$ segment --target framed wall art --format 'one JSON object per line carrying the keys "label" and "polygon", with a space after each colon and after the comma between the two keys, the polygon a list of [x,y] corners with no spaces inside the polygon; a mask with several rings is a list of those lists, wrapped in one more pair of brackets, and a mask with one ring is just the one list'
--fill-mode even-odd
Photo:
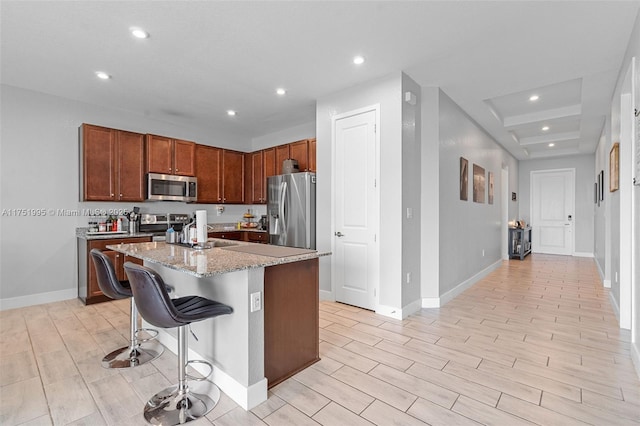
{"label": "framed wall art", "polygon": [[468,177],[469,173],[468,166],[468,160],[460,156],[460,200],[467,201],[468,199]]}
{"label": "framed wall art", "polygon": [[494,200],[494,176],[493,172],[489,172],[488,175],[488,204],[493,204]]}
{"label": "framed wall art", "polygon": [[473,201],[479,203],[485,203],[485,169],[473,163]]}
{"label": "framed wall art", "polygon": [[600,202],[604,201],[604,172],[602,169],[599,174],[599,182],[600,190]]}
{"label": "framed wall art", "polygon": [[614,143],[610,151],[609,166],[609,192],[616,192],[619,188],[619,143]]}

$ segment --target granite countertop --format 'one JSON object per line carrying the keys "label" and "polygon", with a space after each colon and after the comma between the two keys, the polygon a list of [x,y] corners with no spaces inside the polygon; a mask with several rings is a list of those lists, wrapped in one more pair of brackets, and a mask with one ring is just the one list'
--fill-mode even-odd
{"label": "granite countertop", "polygon": [[[116,251],[147,261],[160,264],[171,269],[177,270],[198,277],[205,277],[252,268],[264,267],[312,259],[332,254],[328,252],[320,252],[313,250],[309,250],[236,241],[231,243],[227,240],[210,238],[208,242],[222,244],[223,246],[200,250],[180,246],[163,242],[150,242],[108,245],[107,248]],[[267,255],[270,251],[273,256]],[[246,251],[255,251],[251,253]]]}
{"label": "granite countertop", "polygon": [[76,228],[76,237],[82,239],[88,240],[107,239],[115,239],[151,237],[154,235],[151,233],[145,233],[139,232],[134,234],[130,234],[127,232],[90,232],[88,228]]}
{"label": "granite countertop", "polygon": [[208,224],[208,232],[226,232],[241,231],[254,232],[265,233],[268,231],[255,228],[246,228],[242,227],[238,229],[236,224]]}

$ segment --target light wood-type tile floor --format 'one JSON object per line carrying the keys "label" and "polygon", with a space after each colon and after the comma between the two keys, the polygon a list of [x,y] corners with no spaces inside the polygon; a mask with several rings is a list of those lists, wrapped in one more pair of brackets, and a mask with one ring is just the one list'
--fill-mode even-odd
{"label": "light wood-type tile floor", "polygon": [[[536,424],[543,425],[640,425],[640,383],[630,357],[629,333],[618,328],[607,290],[602,287],[592,259],[533,254],[522,260],[505,261],[501,267],[441,309],[425,309],[401,322],[344,304],[324,302],[320,305],[320,343],[321,361],[270,390],[268,401],[247,413],[224,394],[216,409],[205,418],[189,424],[229,426],[248,425],[465,425],[469,424],[504,425]],[[101,357],[112,349],[126,344],[128,333],[128,300],[86,306],[74,300],[0,312],[0,425],[144,425],[141,412],[147,399],[176,379],[176,357],[169,351],[150,365],[128,370],[110,371],[99,366]]]}

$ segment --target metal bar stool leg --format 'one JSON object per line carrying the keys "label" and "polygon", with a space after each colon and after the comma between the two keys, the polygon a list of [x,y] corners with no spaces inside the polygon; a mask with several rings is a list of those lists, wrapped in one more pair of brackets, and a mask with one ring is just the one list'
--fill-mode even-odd
{"label": "metal bar stool leg", "polygon": [[177,327],[178,337],[178,385],[167,388],[153,396],[147,403],[144,409],[144,417],[150,423],[156,425],[177,425],[192,421],[204,416],[215,407],[220,397],[220,392],[217,386],[207,381],[189,386],[187,381],[188,349],[188,325]]}
{"label": "metal bar stool leg", "polygon": [[[157,336],[157,330],[137,329],[138,311],[133,296],[130,300],[130,342],[129,346],[120,348],[113,351],[107,355],[102,359],[102,366],[106,368],[128,368],[137,366],[151,361],[157,358],[163,353],[164,347],[153,339]],[[149,339],[138,339],[138,333],[143,330],[149,332],[153,336]]]}

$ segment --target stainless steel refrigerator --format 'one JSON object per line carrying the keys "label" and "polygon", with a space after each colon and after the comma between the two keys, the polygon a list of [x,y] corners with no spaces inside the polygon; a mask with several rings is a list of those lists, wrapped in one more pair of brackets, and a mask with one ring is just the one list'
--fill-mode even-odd
{"label": "stainless steel refrigerator", "polygon": [[270,244],[311,249],[316,249],[316,174],[309,172],[302,172],[289,174],[273,176],[267,179],[267,194],[268,200],[267,211],[269,226],[269,234]]}

